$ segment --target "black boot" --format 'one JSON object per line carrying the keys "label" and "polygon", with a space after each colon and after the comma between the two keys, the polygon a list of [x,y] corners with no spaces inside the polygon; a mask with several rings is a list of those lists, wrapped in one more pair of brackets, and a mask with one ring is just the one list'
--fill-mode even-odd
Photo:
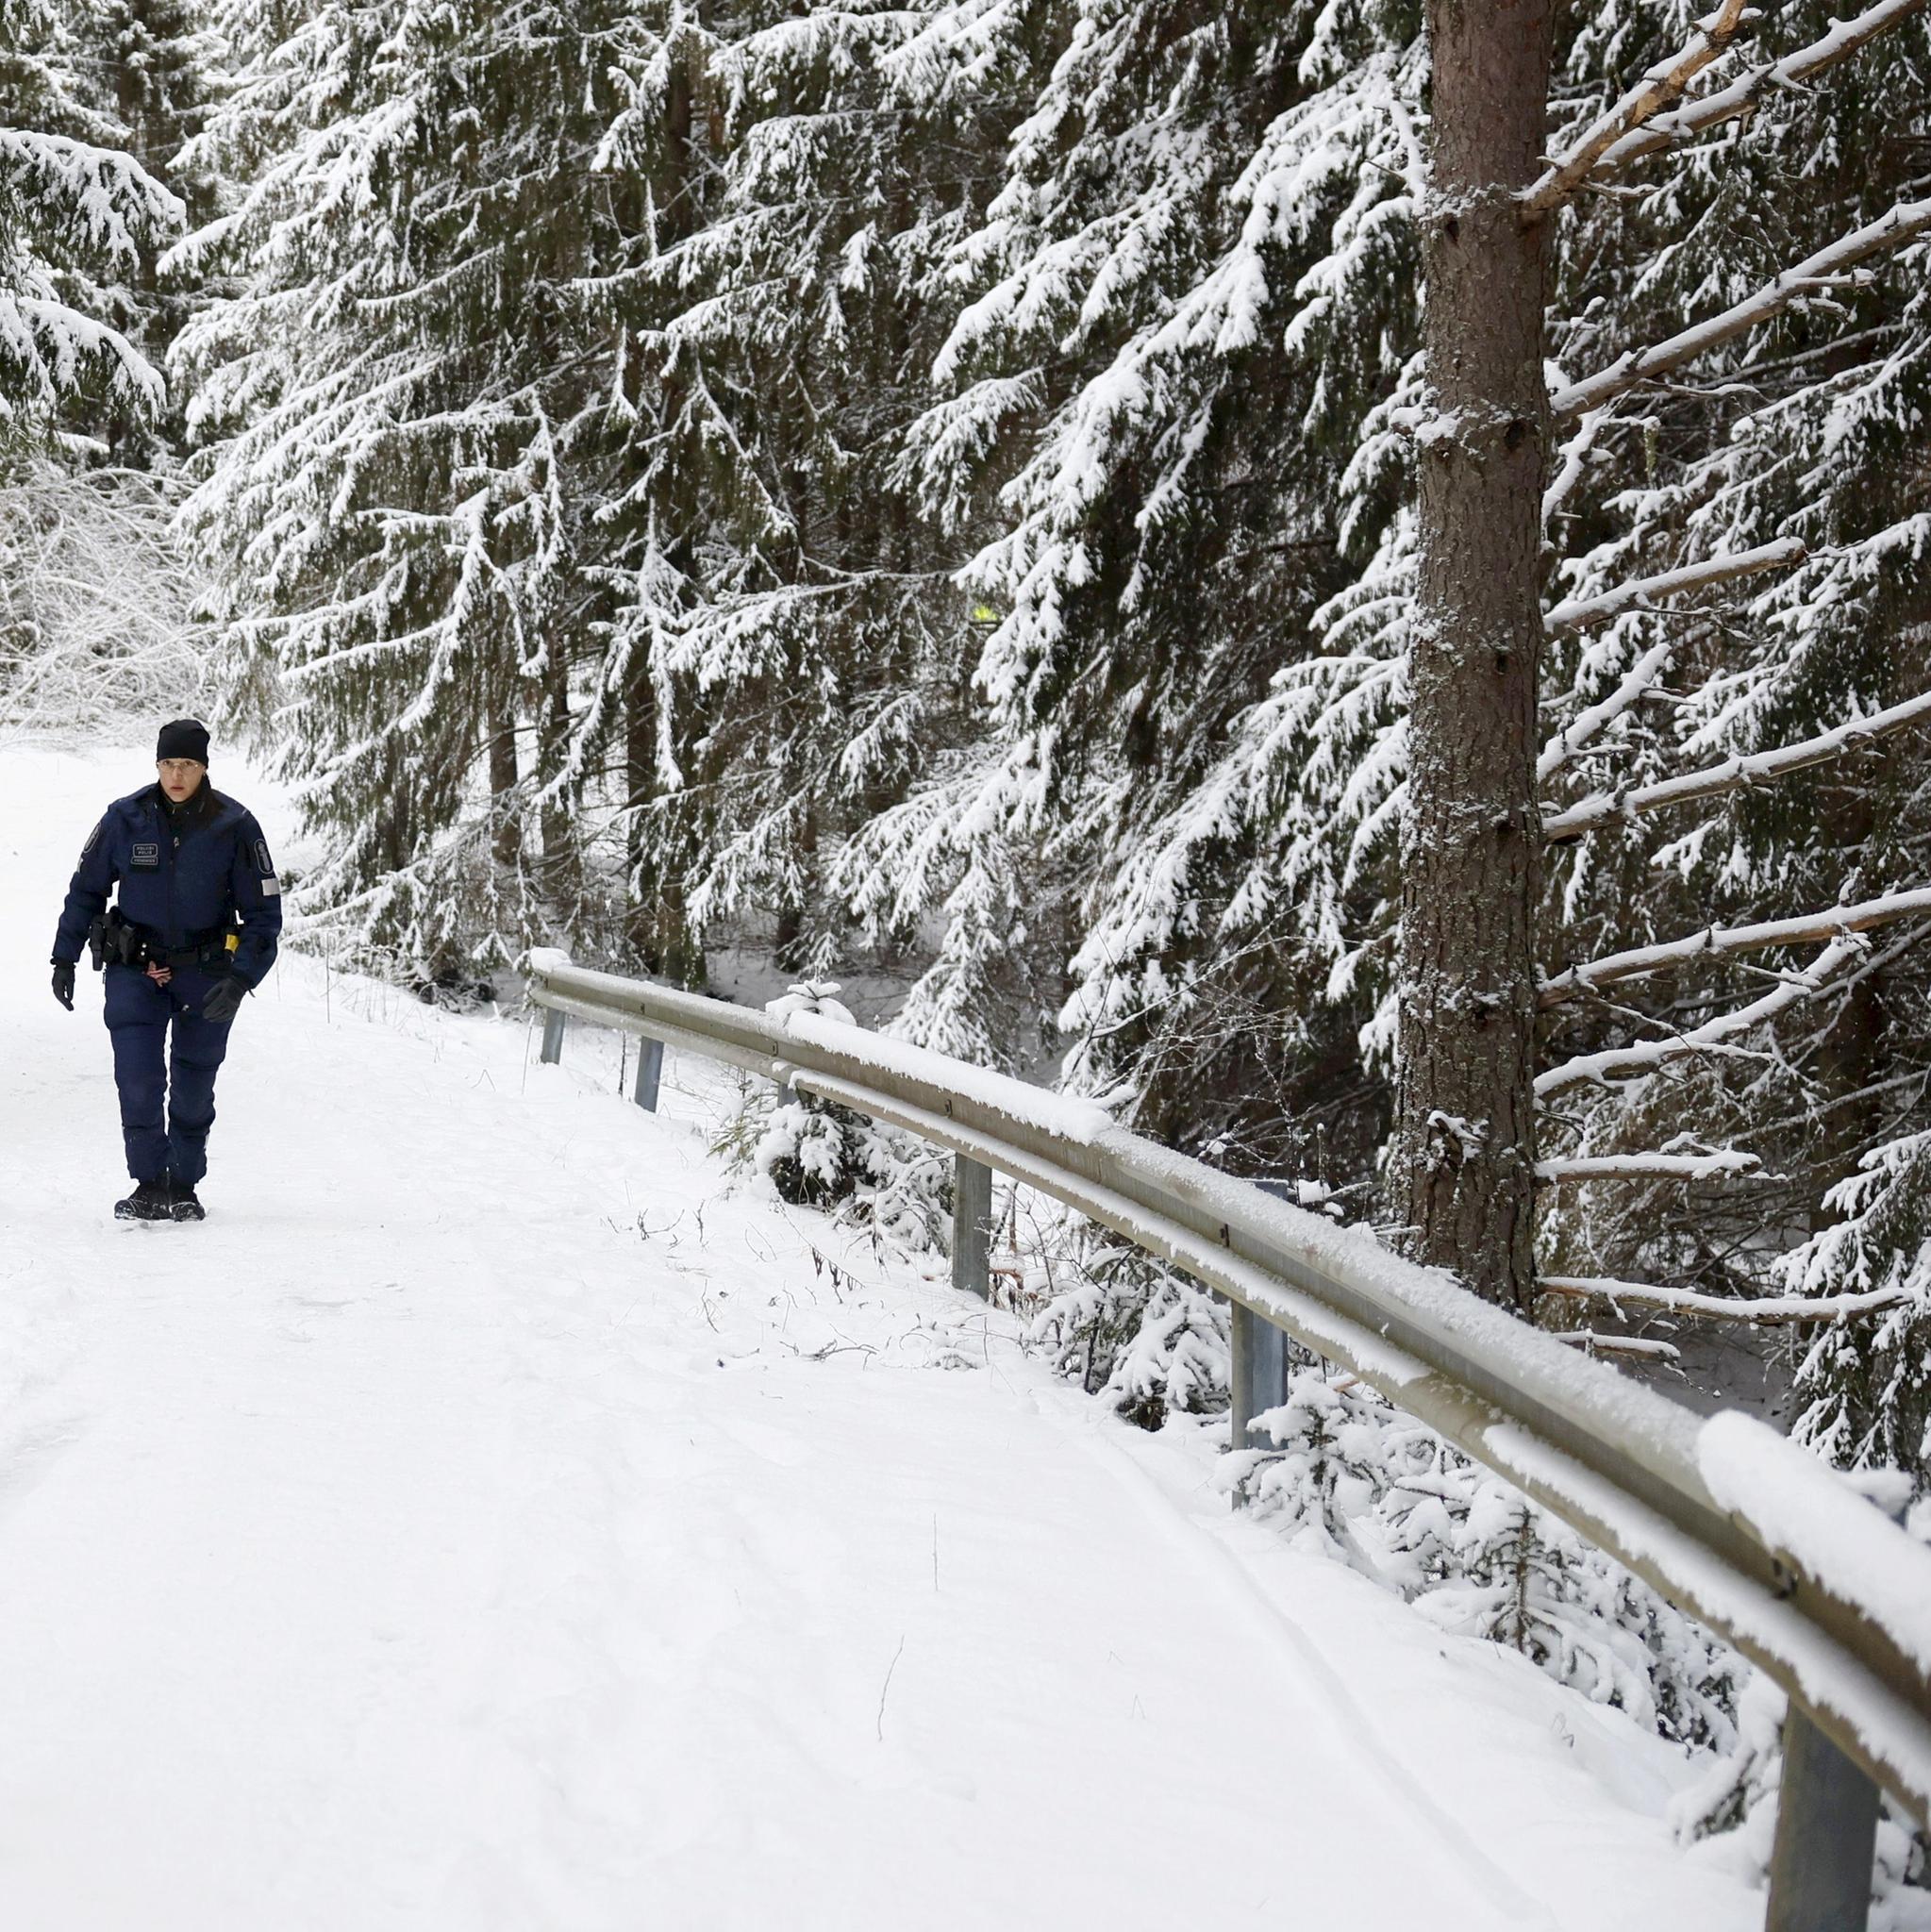
{"label": "black boot", "polygon": [[176,1181],[172,1184],[172,1217],[178,1222],[199,1222],[205,1220],[205,1211],[192,1186]]}
{"label": "black boot", "polygon": [[126,1221],[156,1222],[173,1219],[175,1197],[167,1176],[141,1181],[130,1195],[117,1202],[114,1208],[115,1219]]}

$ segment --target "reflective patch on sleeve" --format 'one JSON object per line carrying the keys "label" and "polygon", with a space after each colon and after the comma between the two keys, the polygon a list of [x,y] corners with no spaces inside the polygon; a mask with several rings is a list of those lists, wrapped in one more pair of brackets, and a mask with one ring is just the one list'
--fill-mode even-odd
{"label": "reflective patch on sleeve", "polygon": [[278,878],[272,874],[260,880],[260,891],[264,897],[278,897],[282,891]]}

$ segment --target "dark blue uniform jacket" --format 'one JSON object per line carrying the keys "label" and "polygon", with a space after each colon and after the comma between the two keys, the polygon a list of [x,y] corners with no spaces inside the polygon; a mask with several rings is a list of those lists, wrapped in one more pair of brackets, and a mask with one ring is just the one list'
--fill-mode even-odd
{"label": "dark blue uniform jacket", "polygon": [[280,885],[258,824],[245,807],[211,790],[205,810],[172,815],[158,783],[111,805],[85,845],[65,900],[52,956],[58,962],[78,963],[91,922],[104,910],[116,882],[122,916],[146,933],[153,944],[174,951],[205,944],[238,924],[241,937],[231,963],[235,975],[250,988],[259,983],[275,962],[281,925]]}

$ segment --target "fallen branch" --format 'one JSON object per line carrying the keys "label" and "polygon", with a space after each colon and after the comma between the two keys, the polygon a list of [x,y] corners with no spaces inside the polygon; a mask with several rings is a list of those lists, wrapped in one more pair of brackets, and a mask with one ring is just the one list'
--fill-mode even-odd
{"label": "fallen branch", "polygon": [[1730,1298],[1604,1278],[1544,1275],[1538,1282],[1540,1291],[1608,1305],[1615,1311],[1637,1308],[1702,1319],[1744,1321],[1754,1325],[1788,1325],[1818,1324],[1880,1311],[1911,1298],[1910,1291],[1900,1288],[1879,1290],[1858,1294],[1813,1298],[1789,1297]]}
{"label": "fallen branch", "polygon": [[1697,25],[1697,32],[1679,53],[1649,69],[1638,84],[1580,134],[1562,155],[1552,159],[1544,174],[1520,194],[1524,220],[1540,219],[1568,199],[1618,142],[1626,140],[1679,97],[1690,82],[1722,55],[1746,16],[1746,0],[1721,0],[1714,12]]}
{"label": "fallen branch", "polygon": [[1624,134],[1602,153],[1590,178],[1597,181],[1646,157],[1690,140],[1724,123],[1748,116],[1767,92],[1795,91],[1862,50],[1871,42],[1922,11],[1927,0],[1881,0],[1852,20],[1835,23],[1825,36],[1778,60],[1757,65],[1717,92]]}
{"label": "fallen branch", "polygon": [[1695,1180],[1753,1174],[1762,1179],[1760,1157],[1735,1149],[1709,1154],[1673,1155],[1653,1152],[1573,1158],[1538,1162],[1536,1179],[1550,1184],[1653,1179]]}
{"label": "fallen branch", "polygon": [[1920,888],[1796,918],[1727,928],[1711,927],[1680,940],[1622,953],[1569,970],[1542,983],[1539,1004],[1545,1009],[1605,985],[1662,971],[1706,958],[1726,956],[1792,944],[1816,943],[1917,916],[1931,916],[1931,888]]}
{"label": "fallen branch", "polygon": [[1768,1023],[1791,1006],[1812,995],[1851,958],[1862,949],[1862,941],[1848,935],[1834,941],[1806,973],[1789,975],[1773,991],[1748,1006],[1718,1017],[1688,1032],[1573,1058],[1540,1074],[1533,1085],[1539,1099],[1579,1083],[1605,1085],[1613,1078],[1645,1076],[1675,1058],[1728,1050],[1725,1041]]}
{"label": "fallen branch", "polygon": [[1700,771],[1620,792],[1598,793],[1544,819],[1543,837],[1550,842],[1579,838],[1606,824],[1774,780],[1790,773],[1824,763],[1921,722],[1931,721],[1931,692],[1924,693],[1865,718],[1851,720],[1816,737],[1761,753],[1735,757]]}
{"label": "fallen branch", "polygon": [[1704,355],[1740,335],[1773,319],[1870,258],[1903,245],[1931,227],[1931,199],[1900,205],[1811,256],[1744,301],[1647,349],[1629,352],[1607,368],[1552,395],[1551,412],[1557,421],[1572,419]]}
{"label": "fallen branch", "polygon": [[1568,600],[1554,607],[1545,617],[1545,627],[1552,633],[1570,631],[1614,617],[1633,608],[1746,575],[1804,562],[1809,554],[1802,540],[1788,537],[1747,551],[1734,553],[1629,582],[1594,597]]}

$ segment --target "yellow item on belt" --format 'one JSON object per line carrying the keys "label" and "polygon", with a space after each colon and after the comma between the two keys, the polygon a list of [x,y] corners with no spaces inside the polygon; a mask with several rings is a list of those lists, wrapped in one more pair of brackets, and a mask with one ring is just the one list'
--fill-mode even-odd
{"label": "yellow item on belt", "polygon": [[230,953],[237,951],[239,944],[239,934],[231,932],[226,935],[225,941],[225,950]]}

